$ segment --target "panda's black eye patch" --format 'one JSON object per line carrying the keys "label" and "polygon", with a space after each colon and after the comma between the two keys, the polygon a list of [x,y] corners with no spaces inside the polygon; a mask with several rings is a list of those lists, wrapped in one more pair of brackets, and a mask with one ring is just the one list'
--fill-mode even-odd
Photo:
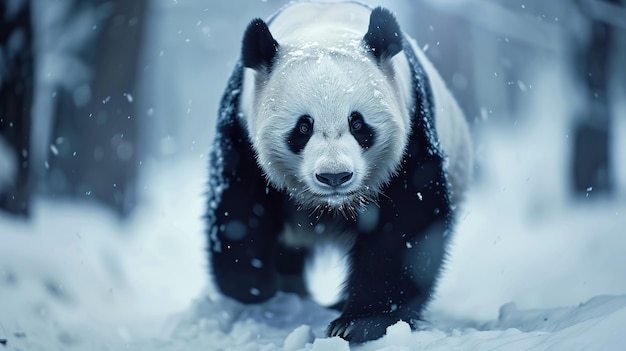
{"label": "panda's black eye patch", "polygon": [[375,140],[375,132],[373,128],[366,123],[362,114],[357,111],[353,111],[348,120],[350,128],[350,132],[354,137],[363,149],[367,149],[373,145]]}
{"label": "panda's black eye patch", "polygon": [[292,130],[287,134],[286,138],[286,142],[289,149],[294,153],[299,153],[303,150],[311,136],[313,131],[313,126],[314,122],[313,118],[307,115],[302,115],[298,120],[296,124]]}

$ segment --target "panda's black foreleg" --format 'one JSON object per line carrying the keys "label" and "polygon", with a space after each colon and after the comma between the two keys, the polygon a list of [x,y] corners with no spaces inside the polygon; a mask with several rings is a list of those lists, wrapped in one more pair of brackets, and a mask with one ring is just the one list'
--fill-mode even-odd
{"label": "panda's black foreleg", "polygon": [[[261,179],[259,184],[263,190],[256,193],[255,186],[245,186],[241,184],[231,184],[223,193],[219,204],[212,213],[215,218],[212,226],[209,230],[210,242],[210,257],[211,267],[215,283],[222,293],[243,303],[260,303],[274,296],[280,287],[279,275],[276,269],[276,259],[275,252],[278,240],[278,234],[282,227],[280,212],[276,205],[278,194],[266,193]],[[253,182],[242,178],[241,181]]]}
{"label": "panda's black foreleg", "polygon": [[283,227],[283,208],[284,196],[268,186],[266,180],[256,162],[254,153],[245,130],[235,115],[223,115],[218,126],[218,132],[210,160],[209,193],[207,211],[208,228],[207,232],[210,269],[216,285],[220,292],[243,303],[260,303],[274,296],[279,287],[279,278],[276,271],[275,254],[279,234]]}
{"label": "panda's black foreleg", "polygon": [[444,256],[445,242],[442,231],[435,227],[426,235],[408,235],[385,233],[373,234],[377,236],[356,242],[352,255],[352,272],[348,279],[345,306],[340,317],[331,323],[328,329],[328,336],[339,336],[351,342],[358,343],[376,339],[384,335],[388,327],[399,321],[404,321],[414,327],[416,322],[420,320],[422,310],[430,297]]}
{"label": "panda's black foreleg", "polygon": [[[282,225],[280,221],[280,211],[275,204],[277,195],[271,191],[267,193],[261,177],[258,185],[254,186],[254,180],[245,177],[232,180],[228,188],[224,190],[219,203],[211,213],[214,220],[209,230],[210,244],[210,259],[213,276],[218,289],[224,294],[243,303],[260,303],[274,296],[279,287],[279,278],[276,268],[275,250]],[[264,190],[256,189],[259,185]]]}

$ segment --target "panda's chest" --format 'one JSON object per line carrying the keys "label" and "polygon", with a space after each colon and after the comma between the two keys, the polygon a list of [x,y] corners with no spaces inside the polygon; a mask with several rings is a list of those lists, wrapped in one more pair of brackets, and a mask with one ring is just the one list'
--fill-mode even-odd
{"label": "panda's chest", "polygon": [[307,211],[300,210],[299,212],[295,206],[288,214],[283,231],[281,235],[281,240],[287,245],[293,247],[312,247],[321,242],[335,242],[347,238],[353,237],[355,233],[353,220],[347,219],[340,215],[334,215],[326,213],[321,215],[314,214],[310,215]]}

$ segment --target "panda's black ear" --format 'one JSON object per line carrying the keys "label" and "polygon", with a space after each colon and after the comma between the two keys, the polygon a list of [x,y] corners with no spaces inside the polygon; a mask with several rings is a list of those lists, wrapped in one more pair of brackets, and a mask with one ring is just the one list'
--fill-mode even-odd
{"label": "panda's black ear", "polygon": [[277,54],[279,46],[278,42],[272,36],[266,23],[260,19],[255,19],[250,22],[244,34],[242,45],[242,60],[245,67],[251,68],[257,70],[266,69],[264,70],[270,71],[274,60]]}
{"label": "panda's black ear", "polygon": [[367,49],[371,52],[374,57],[379,64],[386,60],[391,58],[397,54],[402,50],[402,33],[395,17],[389,10],[381,7],[376,7],[371,13],[368,31],[365,35],[363,39]]}

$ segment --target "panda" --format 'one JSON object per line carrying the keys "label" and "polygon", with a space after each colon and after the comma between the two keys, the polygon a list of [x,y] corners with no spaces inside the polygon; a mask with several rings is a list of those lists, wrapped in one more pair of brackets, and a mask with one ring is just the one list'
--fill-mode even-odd
{"label": "panda", "polygon": [[318,243],[332,241],[345,245],[349,268],[342,291],[342,301],[335,306],[342,312],[327,328],[327,337],[339,336],[354,344],[383,337],[388,326],[403,320],[415,328],[433,292],[453,229],[455,208],[460,203],[470,178],[472,157],[467,120],[435,69],[412,39],[402,32],[395,17],[388,9],[351,2],[295,2],[283,8],[267,22],[255,18],[244,32],[241,53],[221,101],[214,144],[211,152],[207,215],[208,263],[216,287],[223,295],[246,304],[262,303],[281,291],[307,294],[302,271],[308,256]]}

